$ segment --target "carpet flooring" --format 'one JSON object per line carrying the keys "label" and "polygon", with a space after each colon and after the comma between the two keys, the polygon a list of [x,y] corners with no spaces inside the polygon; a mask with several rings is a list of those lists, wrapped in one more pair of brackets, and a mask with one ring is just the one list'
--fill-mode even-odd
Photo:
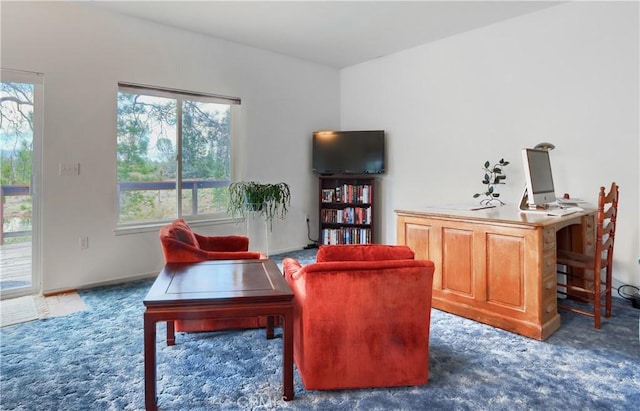
{"label": "carpet flooring", "polygon": [[[335,391],[307,391],[294,371],[295,400],[282,402],[281,339],[265,340],[263,329],[190,334],[178,333],[176,346],[167,347],[164,340],[164,325],[158,326],[158,406],[162,410],[446,410],[633,410],[640,406],[640,345],[638,339],[638,320],[640,312],[622,299],[616,299],[613,318],[604,320],[601,331],[594,329],[590,318],[562,311],[562,328],[543,343],[434,309],[432,313],[430,345],[430,378],[427,386]],[[0,328],[0,410],[144,410],[143,333],[143,300],[152,283],[153,279],[78,291],[87,309],[66,315]],[[309,254],[288,253],[306,259]]]}

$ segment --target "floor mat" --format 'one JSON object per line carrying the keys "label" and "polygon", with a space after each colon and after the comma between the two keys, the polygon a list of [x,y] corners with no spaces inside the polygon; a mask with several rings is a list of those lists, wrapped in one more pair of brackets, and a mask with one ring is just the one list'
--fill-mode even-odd
{"label": "floor mat", "polygon": [[43,298],[42,304],[42,308],[39,307],[40,315],[41,318],[57,317],[62,316],[76,312],[87,310],[87,307],[81,297],[77,292],[67,292],[69,293],[58,294]]}
{"label": "floor mat", "polygon": [[36,296],[28,296],[4,300],[0,301],[1,327],[35,320],[54,317],[58,317],[77,312],[86,310],[87,306],[77,292],[70,292],[46,297],[40,295]]}
{"label": "floor mat", "polygon": [[0,301],[0,313],[1,321],[0,326],[3,327],[29,321],[32,321],[40,318],[36,305],[35,300],[33,296],[26,296],[24,297],[14,298]]}

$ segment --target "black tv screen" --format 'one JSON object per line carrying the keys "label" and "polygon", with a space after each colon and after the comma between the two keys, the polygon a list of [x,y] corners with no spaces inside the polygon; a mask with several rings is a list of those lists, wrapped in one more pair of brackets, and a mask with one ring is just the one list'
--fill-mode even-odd
{"label": "black tv screen", "polygon": [[313,133],[312,152],[312,168],[314,173],[326,175],[337,174],[381,174],[385,172],[385,135],[384,130],[369,130],[365,131],[317,131]]}

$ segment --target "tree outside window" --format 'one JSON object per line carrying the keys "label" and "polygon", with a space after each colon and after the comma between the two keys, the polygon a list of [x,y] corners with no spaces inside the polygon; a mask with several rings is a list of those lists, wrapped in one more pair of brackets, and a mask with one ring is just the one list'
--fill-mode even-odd
{"label": "tree outside window", "polygon": [[227,187],[231,178],[232,108],[240,100],[217,98],[156,89],[143,89],[121,85],[118,95],[117,134],[117,169],[119,220],[121,224],[164,221],[179,217],[193,217],[212,218],[226,214],[228,195]]}

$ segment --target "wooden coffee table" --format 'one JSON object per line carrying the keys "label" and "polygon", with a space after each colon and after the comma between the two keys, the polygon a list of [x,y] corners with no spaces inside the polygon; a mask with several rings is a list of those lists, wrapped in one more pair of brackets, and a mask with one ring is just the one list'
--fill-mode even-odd
{"label": "wooden coffee table", "polygon": [[173,320],[213,319],[268,316],[271,330],[267,329],[267,336],[272,335],[273,315],[282,317],[283,343],[283,400],[288,401],[294,398],[293,380],[293,293],[284,279],[276,263],[271,260],[225,260],[223,261],[209,261],[191,264],[177,263],[167,264],[158,276],[145,299],[144,329],[145,393],[145,406],[147,410],[157,410],[156,385],[156,326],[158,322],[167,322],[169,336],[173,329]]}

